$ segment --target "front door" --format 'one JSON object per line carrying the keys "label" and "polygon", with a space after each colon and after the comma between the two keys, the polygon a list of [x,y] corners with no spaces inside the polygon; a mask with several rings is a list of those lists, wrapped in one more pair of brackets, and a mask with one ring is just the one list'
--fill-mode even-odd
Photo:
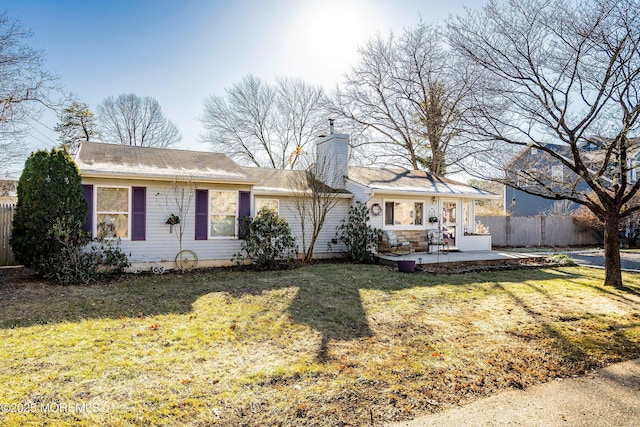
{"label": "front door", "polygon": [[457,208],[457,202],[451,201],[446,201],[442,203],[442,232],[443,240],[448,241],[448,246],[456,246],[457,218],[458,209]]}

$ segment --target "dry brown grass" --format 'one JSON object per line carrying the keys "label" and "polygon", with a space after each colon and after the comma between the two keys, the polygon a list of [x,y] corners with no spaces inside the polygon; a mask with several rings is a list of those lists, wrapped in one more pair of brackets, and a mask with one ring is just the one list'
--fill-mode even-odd
{"label": "dry brown grass", "polygon": [[[378,425],[443,409],[509,388],[522,388],[557,377],[571,376],[605,364],[640,356],[640,275],[624,275],[626,289],[603,288],[600,271],[574,267],[471,273],[455,275],[401,274],[384,267],[341,264],[321,264],[290,271],[258,273],[223,270],[181,275],[129,277],[108,285],[83,287],[57,287],[15,274],[21,270],[0,270],[0,384],[0,406],[0,425],[194,425]],[[75,411],[76,404],[86,404],[89,411]],[[70,403],[74,410],[60,410],[58,405]],[[21,404],[29,413],[17,412]]]}

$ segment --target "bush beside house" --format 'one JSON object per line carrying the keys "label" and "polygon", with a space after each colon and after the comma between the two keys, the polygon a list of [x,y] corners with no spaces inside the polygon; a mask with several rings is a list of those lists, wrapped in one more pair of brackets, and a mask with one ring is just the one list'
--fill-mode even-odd
{"label": "bush beside house", "polygon": [[348,260],[360,263],[373,263],[375,260],[375,253],[380,237],[381,231],[369,225],[369,209],[366,204],[356,201],[349,209],[349,215],[347,219],[343,219],[336,233],[336,237],[329,243],[332,244],[344,243],[347,247],[345,254]]}
{"label": "bush beside house", "polygon": [[125,256],[110,243],[100,243],[84,250],[91,240],[83,228],[87,215],[87,204],[83,194],[80,173],[66,148],[47,151],[35,151],[27,160],[17,188],[18,201],[16,205],[13,221],[11,245],[17,261],[59,284],[85,283],[105,271],[114,268],[119,271],[127,264]]}

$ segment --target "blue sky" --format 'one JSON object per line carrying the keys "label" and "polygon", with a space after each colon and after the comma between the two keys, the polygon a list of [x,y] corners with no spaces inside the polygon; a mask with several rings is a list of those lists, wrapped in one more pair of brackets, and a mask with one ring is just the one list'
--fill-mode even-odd
{"label": "blue sky", "polygon": [[[269,1],[247,0],[234,1],[196,0],[121,0],[99,1],[4,0],[2,6],[10,18],[19,19],[24,27],[33,30],[30,46],[46,51],[46,67],[59,76],[65,90],[73,93],[93,110],[105,97],[128,93],[154,97],[159,101],[165,115],[177,125],[184,137],[178,148],[209,150],[208,146],[197,139],[203,128],[197,118],[202,112],[205,98],[211,94],[224,95],[224,90],[249,73],[271,82],[278,76],[301,77],[306,81],[332,89],[358,60],[357,47],[378,32],[385,35],[390,31],[397,33],[416,24],[421,16],[427,22],[442,22],[450,15],[463,14],[465,6],[478,9],[484,2],[480,0],[450,0],[446,2],[431,0],[277,0]],[[30,140],[32,148],[49,148],[56,144],[57,135],[51,130],[58,120],[53,114],[47,114],[34,127]]]}

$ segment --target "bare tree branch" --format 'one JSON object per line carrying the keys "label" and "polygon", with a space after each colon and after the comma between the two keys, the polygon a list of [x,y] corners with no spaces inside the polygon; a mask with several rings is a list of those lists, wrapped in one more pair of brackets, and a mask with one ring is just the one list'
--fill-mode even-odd
{"label": "bare tree branch", "polygon": [[338,90],[334,102],[335,112],[373,131],[372,139],[379,141],[378,153],[396,166],[409,166],[414,169],[425,168],[432,173],[442,175],[459,170],[469,153],[481,148],[479,144],[473,143],[465,136],[464,127],[478,75],[475,70],[448,48],[440,28],[421,22],[416,27],[408,29],[398,39],[391,33],[386,39],[378,35],[360,48],[360,61],[347,76],[344,89]]}
{"label": "bare tree branch", "polygon": [[149,96],[141,97],[134,94],[121,94],[115,99],[111,97],[106,98],[97,108],[98,121],[100,125],[100,134],[105,142],[115,143],[124,145],[143,146],[166,148],[180,141],[182,137],[175,124],[164,116],[157,100]]}
{"label": "bare tree branch", "polygon": [[304,260],[308,262],[312,260],[316,242],[325,223],[327,216],[335,207],[339,200],[340,192],[326,185],[320,178],[326,176],[332,167],[330,159],[318,158],[316,163],[306,171],[293,175],[293,179],[289,183],[289,188],[293,194],[292,198],[296,215],[300,223],[301,229],[302,248],[304,255]]}
{"label": "bare tree branch", "polygon": [[[640,90],[640,3],[636,0],[563,1],[559,0],[509,0],[502,4],[492,0],[480,11],[449,22],[449,38],[452,46],[487,73],[477,93],[471,121],[477,138],[498,141],[506,147],[504,151],[488,153],[468,171],[479,177],[492,178],[525,192],[556,200],[570,200],[585,206],[605,222],[606,284],[621,285],[618,229],[621,220],[639,209],[632,201],[640,186],[634,173],[638,167]],[[514,148],[522,150],[514,157]]]}
{"label": "bare tree branch", "polygon": [[41,114],[43,108],[56,108],[57,104],[49,97],[52,92],[57,92],[56,82],[59,79],[44,69],[44,52],[29,47],[25,42],[32,35],[30,31],[23,29],[19,22],[10,19],[5,12],[0,17],[0,163],[6,165],[16,161],[24,156],[26,149],[23,139],[27,131],[27,127],[33,119]]}
{"label": "bare tree branch", "polygon": [[327,115],[324,108],[326,104],[324,92],[320,87],[308,85],[302,80],[282,77],[277,80],[275,85],[269,84],[252,75],[248,75],[228,89],[225,97],[211,96],[205,101],[204,113],[200,119],[205,129],[202,140],[211,144],[215,150],[222,151],[241,163],[262,167],[282,169],[293,169],[308,166],[307,159],[312,157],[313,141],[325,126]]}

